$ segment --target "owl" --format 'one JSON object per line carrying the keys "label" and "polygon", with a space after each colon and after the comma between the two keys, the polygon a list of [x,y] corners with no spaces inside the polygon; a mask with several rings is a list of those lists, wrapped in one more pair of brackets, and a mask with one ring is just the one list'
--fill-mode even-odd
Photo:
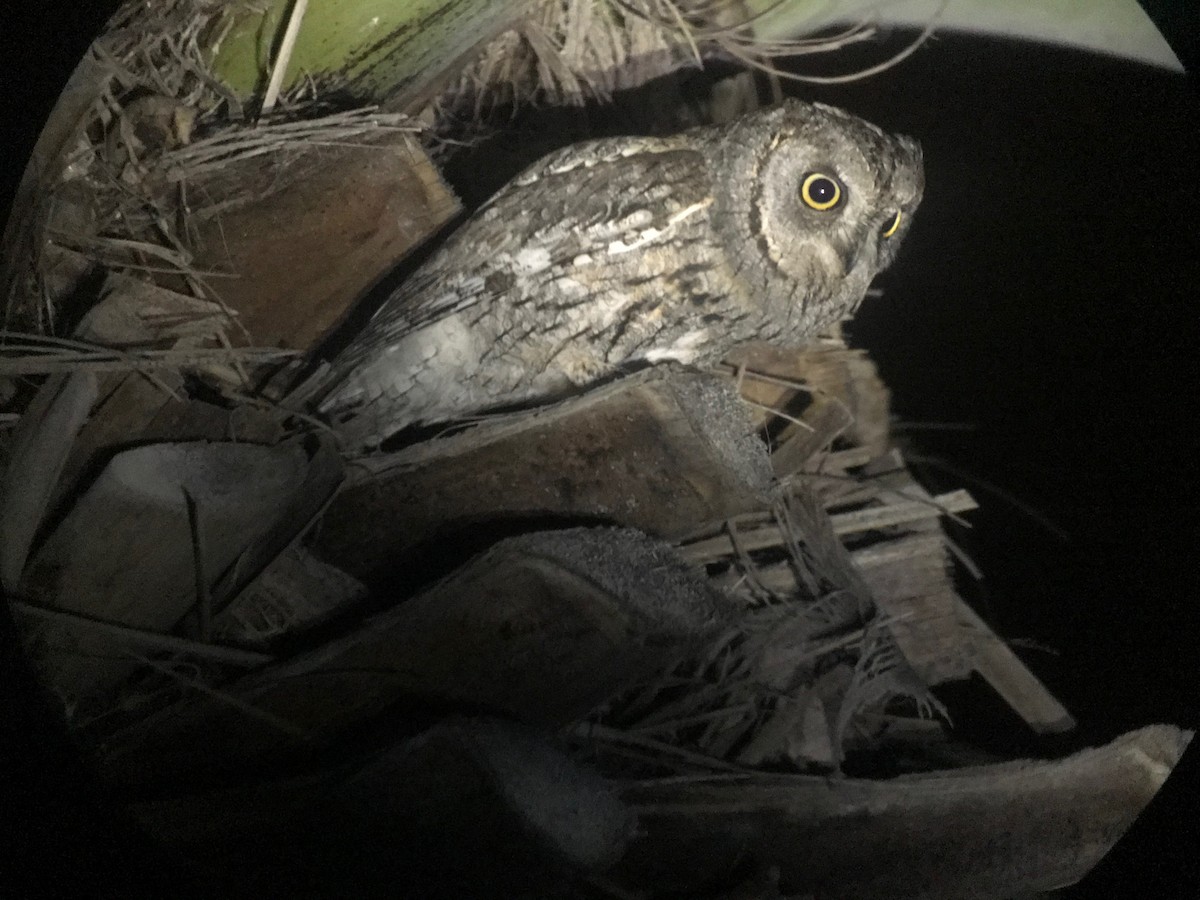
{"label": "owl", "polygon": [[617,137],[574,144],[542,158],[502,188],[387,300],[356,338],[332,360],[317,407],[355,448],[370,449],[404,428],[459,421],[492,411],[540,404],[641,366],[667,361],[710,366],[742,342],[762,340],[790,346],[804,345],[856,311],[873,277],[892,261],[922,195],[924,180],[919,146],[836,108],[791,100],[720,126],[703,127],[660,138]]}

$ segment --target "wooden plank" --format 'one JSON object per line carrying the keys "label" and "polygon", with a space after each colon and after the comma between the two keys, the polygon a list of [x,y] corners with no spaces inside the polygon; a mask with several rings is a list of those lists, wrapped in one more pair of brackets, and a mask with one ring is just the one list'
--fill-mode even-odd
{"label": "wooden plank", "polygon": [[958,598],[956,610],[968,649],[967,659],[972,666],[1029,725],[1035,731],[1044,735],[1072,730],[1076,725],[1075,719],[1013,652],[966,603]]}
{"label": "wooden plank", "polygon": [[1117,841],[1165,781],[1194,734],[1160,724],[1127,734],[1106,745],[1053,761],[1022,761],[874,781],[789,775],[739,775],[726,778],[679,778],[630,784],[622,794],[640,821],[638,835],[615,875],[625,886],[688,893],[725,878],[749,858],[764,870],[778,866],[781,893],[835,898],[949,900],[1010,897],[1064,887],[1081,879]]}
{"label": "wooden plank", "polygon": [[[834,533],[839,536],[907,524],[924,520],[933,520],[947,513],[963,513],[979,507],[967,491],[959,489],[934,497],[928,502],[918,500],[894,502],[830,516]],[[731,555],[735,550],[726,534],[689,543],[680,550],[689,561],[700,564]],[[743,550],[750,551],[780,546],[782,541],[778,528],[773,523],[759,528],[739,529],[738,540]]]}
{"label": "wooden plank", "polygon": [[834,532],[840,536],[899,525],[915,521],[935,519],[947,514],[958,514],[977,509],[978,505],[966,490],[959,489],[933,497],[930,501],[918,500],[902,500],[871,508],[831,516]]}
{"label": "wooden plank", "polygon": [[[908,561],[917,556],[941,552],[944,547],[943,537],[936,535],[910,535],[897,540],[885,541],[852,551],[850,557],[855,566],[866,575],[871,569]],[[756,568],[756,578],[765,587],[782,592],[794,591],[796,587],[795,574],[788,562]]]}

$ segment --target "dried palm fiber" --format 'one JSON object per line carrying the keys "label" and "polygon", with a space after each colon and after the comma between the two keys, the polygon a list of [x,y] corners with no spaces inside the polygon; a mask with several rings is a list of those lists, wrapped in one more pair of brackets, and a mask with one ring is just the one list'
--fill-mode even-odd
{"label": "dried palm fiber", "polygon": [[791,586],[769,585],[758,576],[759,562],[738,543],[736,523],[728,523],[736,581],[716,577],[739,611],[731,625],[698,657],[684,661],[661,678],[607,704],[573,730],[582,751],[623,772],[694,771],[739,769],[781,756],[802,768],[811,764],[838,767],[859,715],[881,710],[894,698],[907,698],[919,716],[949,715],[910,665],[892,635],[890,618],[882,611],[836,533],[816,493],[803,487],[787,494],[772,510],[778,532],[773,550],[784,553],[794,576]]}
{"label": "dried palm fiber", "polygon": [[593,100],[609,100],[616,91],[638,87],[655,78],[685,68],[700,68],[709,60],[721,58],[788,79],[819,82],[852,80],[885,70],[908,55],[930,35],[933,24],[899,54],[866,70],[839,76],[808,76],[782,71],[771,61],[779,58],[828,53],[876,37],[877,31],[871,20],[860,21],[835,34],[817,37],[767,38],[757,34],[759,24],[785,2],[743,2],[739,0],[546,0],[532,5],[526,18],[488,43],[479,56],[434,103],[441,115],[478,119],[491,108],[535,102],[553,105],[577,105]]}
{"label": "dried palm fiber", "polygon": [[[157,4],[126,3],[95,40],[68,87],[28,171],[5,236],[5,328],[41,334],[64,334],[81,314],[60,307],[84,277],[113,271],[161,282],[192,297],[220,302],[211,282],[222,273],[196,271],[187,243],[189,219],[214,204],[237,202],[237,196],[215,197],[188,193],[188,184],[235,162],[271,154],[285,166],[292,150],[319,143],[350,144],[384,130],[418,131],[410,119],[366,105],[348,109],[330,104],[306,82],[289,91],[273,114],[250,123],[243,102],[211,72],[211,55],[237,14],[252,4],[189,0],[174,0]],[[245,342],[231,310],[225,310],[226,322],[212,334],[227,339],[226,329]]]}

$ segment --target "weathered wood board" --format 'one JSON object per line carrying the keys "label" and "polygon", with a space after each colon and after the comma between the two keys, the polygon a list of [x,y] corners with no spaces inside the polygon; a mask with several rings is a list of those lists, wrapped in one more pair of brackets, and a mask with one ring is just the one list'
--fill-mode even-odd
{"label": "weathered wood board", "polygon": [[750,858],[763,868],[778,867],[782,894],[828,898],[942,900],[1005,898],[1067,886],[1081,879],[1117,841],[1166,780],[1194,734],[1161,724],[1126,734],[1107,745],[1053,761],[1021,761],[873,781],[762,774],[705,779],[671,779],[630,784],[621,794],[639,818],[639,833],[621,866],[621,880],[629,884],[687,893],[724,881],[739,864]]}
{"label": "weathered wood board", "polygon": [[[20,584],[21,594],[40,605],[61,611],[154,632],[168,633],[196,603],[197,563],[187,497],[194,501],[203,581],[212,586],[254,541],[268,532],[304,487],[309,462],[305,451],[295,443],[269,448],[255,445],[194,443],[140,447],[117,455],[32,557]],[[42,620],[31,624],[25,635],[30,654],[45,680],[69,704],[104,693],[137,666],[137,658],[112,637],[91,629],[76,629],[61,621]]]}
{"label": "weathered wood board", "polygon": [[40,388],[29,408],[7,442],[7,455],[0,478],[0,584],[7,593],[16,590],[36,534],[47,512],[76,434],[83,426],[96,398],[98,380],[91,372],[82,372],[51,376]]}
{"label": "weathered wood board", "polygon": [[411,133],[384,130],[332,145],[318,141],[289,148],[283,165],[278,153],[246,158],[186,184],[192,212],[188,221],[195,269],[221,274],[209,281],[218,298],[234,312],[255,346],[308,349],[341,319],[366,290],[459,211],[459,204]]}
{"label": "weathered wood board", "polygon": [[358,578],[373,579],[404,565],[419,565],[422,547],[485,523],[497,534],[525,523],[574,520],[626,525],[668,539],[710,522],[768,506],[775,486],[766,453],[729,379],[661,367],[538,411],[484,425],[392,455],[366,459],[331,506],[314,549]]}

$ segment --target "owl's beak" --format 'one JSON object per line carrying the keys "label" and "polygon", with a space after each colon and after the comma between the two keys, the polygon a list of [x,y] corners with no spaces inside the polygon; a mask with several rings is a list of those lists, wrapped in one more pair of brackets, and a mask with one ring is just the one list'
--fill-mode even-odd
{"label": "owl's beak", "polygon": [[849,247],[842,257],[847,276],[861,272],[866,272],[868,280],[876,274],[880,252],[879,239],[875,228],[870,233]]}

